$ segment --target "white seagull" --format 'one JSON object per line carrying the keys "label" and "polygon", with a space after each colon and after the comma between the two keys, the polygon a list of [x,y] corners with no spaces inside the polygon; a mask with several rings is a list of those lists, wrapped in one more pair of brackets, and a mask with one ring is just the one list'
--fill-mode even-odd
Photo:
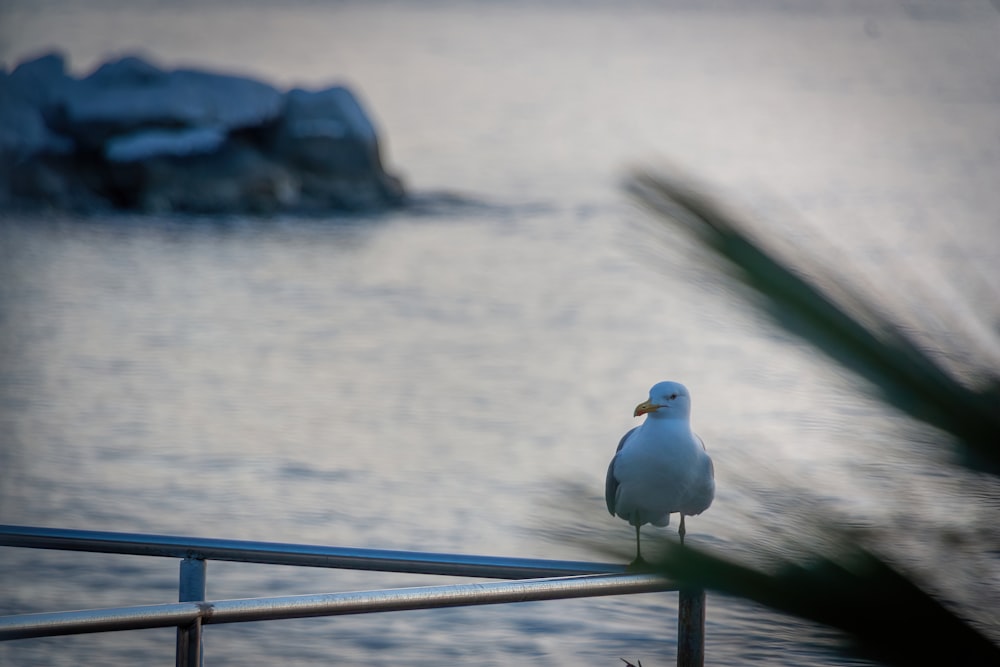
{"label": "white seagull", "polygon": [[680,513],[679,537],[682,544],[685,536],[685,515],[699,515],[711,505],[715,493],[714,467],[701,439],[690,428],[691,397],[685,386],[676,382],[658,382],[650,389],[649,399],[635,407],[634,416],[647,415],[645,422],[625,433],[607,470],[605,496],[609,512],[629,522],[636,529],[636,558],[633,564],[643,563],[640,546],[640,527],[647,523],[662,527],[669,525],[670,513]]}

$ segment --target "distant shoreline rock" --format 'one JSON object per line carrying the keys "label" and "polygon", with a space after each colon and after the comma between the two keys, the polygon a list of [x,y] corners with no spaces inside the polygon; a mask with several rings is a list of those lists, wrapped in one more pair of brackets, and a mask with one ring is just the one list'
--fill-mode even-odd
{"label": "distant shoreline rock", "polygon": [[337,86],[318,91],[292,90],[285,92],[250,78],[188,69],[164,70],[139,57],[129,56],[104,63],[84,79],[67,75],[65,56],[53,52],[19,64],[11,73],[0,72],[0,209],[61,210],[89,213],[112,211],[269,214],[378,210],[401,205],[406,195],[400,179],[383,168],[376,128],[354,94],[347,87]]}

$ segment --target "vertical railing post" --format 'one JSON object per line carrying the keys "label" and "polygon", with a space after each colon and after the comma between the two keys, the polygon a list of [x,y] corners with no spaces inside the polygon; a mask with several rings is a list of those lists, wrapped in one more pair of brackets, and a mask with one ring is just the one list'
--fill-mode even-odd
{"label": "vertical railing post", "polygon": [[[179,602],[200,601],[206,600],[206,560],[193,557],[187,557],[182,560],[180,564]],[[202,667],[203,648],[202,643],[202,624],[200,618],[189,626],[177,627],[176,667]]]}
{"label": "vertical railing post", "polygon": [[677,667],[703,667],[704,663],[705,600],[705,593],[703,589],[682,587],[679,592],[678,617]]}

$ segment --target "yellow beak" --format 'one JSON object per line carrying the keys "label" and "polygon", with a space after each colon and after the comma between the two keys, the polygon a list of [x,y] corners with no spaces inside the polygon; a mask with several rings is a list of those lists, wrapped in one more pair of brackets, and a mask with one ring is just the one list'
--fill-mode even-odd
{"label": "yellow beak", "polygon": [[656,404],[649,400],[647,400],[637,406],[634,411],[634,417],[654,411],[661,407],[660,405]]}

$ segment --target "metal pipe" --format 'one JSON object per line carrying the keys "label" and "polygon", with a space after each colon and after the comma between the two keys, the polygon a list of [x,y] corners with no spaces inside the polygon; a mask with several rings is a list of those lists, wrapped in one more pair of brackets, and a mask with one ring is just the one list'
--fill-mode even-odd
{"label": "metal pipe", "polygon": [[228,623],[477,605],[629,594],[677,590],[677,586],[665,577],[653,574],[606,574],[594,575],[464,584],[356,592],[197,602],[34,614],[0,617],[0,640],[134,629],[188,625],[199,619],[205,624]]}
{"label": "metal pipe", "polygon": [[0,640],[5,640],[125,630],[132,630],[185,625],[193,622],[202,614],[196,603],[164,604],[75,611],[38,613],[0,617]]}
{"label": "metal pipe", "polygon": [[679,594],[678,610],[677,663],[678,667],[703,667],[704,663],[705,602],[706,597],[704,589],[694,588],[681,588]]}
{"label": "metal pipe", "polygon": [[172,536],[0,525],[0,546],[5,546],[197,559],[378,571],[504,579],[515,579],[592,574],[623,573],[626,568],[621,564],[385,550]]}
{"label": "metal pipe", "polygon": [[178,600],[180,602],[205,600],[207,588],[207,564],[205,560],[198,558],[186,558],[180,561]]}
{"label": "metal pipe", "polygon": [[[207,582],[206,560],[193,558],[185,558],[180,562],[179,591],[178,602],[204,601],[206,596]],[[202,623],[200,615],[193,623],[185,626],[178,626],[177,633],[176,656],[175,667],[201,667],[203,651],[202,638]]]}

